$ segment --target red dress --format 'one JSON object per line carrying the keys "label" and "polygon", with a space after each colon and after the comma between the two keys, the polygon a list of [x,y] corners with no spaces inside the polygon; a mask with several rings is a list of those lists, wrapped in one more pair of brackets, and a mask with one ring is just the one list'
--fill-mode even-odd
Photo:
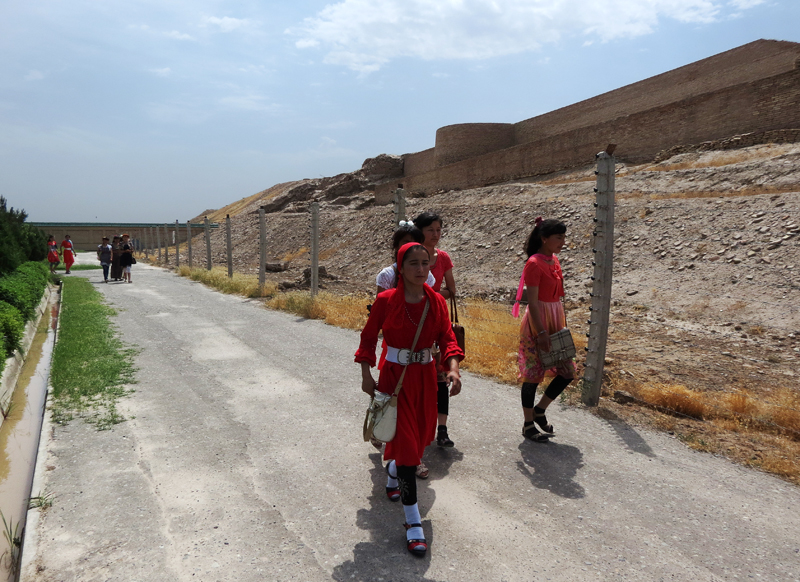
{"label": "red dress", "polygon": [[75,261],[75,257],[72,242],[66,239],[60,244],[63,249],[62,253],[66,270],[69,271],[72,265]]}
{"label": "red dress", "polygon": [[[434,439],[437,422],[437,377],[435,363],[426,364],[410,364],[405,374],[402,388],[398,397],[397,430],[395,438],[385,446],[384,460],[394,459],[399,466],[419,466],[425,447]],[[387,345],[397,348],[410,349],[424,308],[425,300],[415,304],[405,302],[403,286],[380,293],[372,307],[368,321],[361,335],[360,345],[355,355],[356,363],[367,362],[374,367],[376,362],[375,351],[379,332],[382,328]],[[443,362],[454,355],[460,361],[465,356],[458,346],[451,328],[446,301],[426,284],[424,287],[430,307],[419,338],[415,350],[430,348],[436,340],[440,348]],[[390,394],[395,391],[403,366],[386,360],[380,372],[377,390]]]}
{"label": "red dress", "polygon": [[55,241],[51,242],[48,242],[48,261],[51,263],[56,263],[56,264],[60,262],[57,243]]}

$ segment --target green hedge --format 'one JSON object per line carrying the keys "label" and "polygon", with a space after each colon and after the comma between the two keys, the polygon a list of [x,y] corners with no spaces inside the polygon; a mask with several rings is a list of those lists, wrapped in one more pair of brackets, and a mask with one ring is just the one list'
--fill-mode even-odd
{"label": "green hedge", "polygon": [[14,352],[20,345],[24,332],[25,323],[22,315],[17,308],[4,301],[0,301],[0,328],[3,334],[3,340],[2,345],[5,355],[3,359]]}
{"label": "green hedge", "polygon": [[31,320],[39,303],[48,281],[48,268],[44,263],[29,262],[21,265],[12,273],[0,279],[0,301],[4,301],[19,310],[25,321]]}

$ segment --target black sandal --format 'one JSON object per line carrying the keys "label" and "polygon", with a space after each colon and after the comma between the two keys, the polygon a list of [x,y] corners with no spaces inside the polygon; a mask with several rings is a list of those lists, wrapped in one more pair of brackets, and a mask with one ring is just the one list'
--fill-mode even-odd
{"label": "black sandal", "polygon": [[[407,548],[409,552],[418,557],[424,557],[428,548],[425,538],[419,539],[407,539]],[[422,523],[417,523],[413,524],[403,523],[406,530],[416,527],[422,528]]]}
{"label": "black sandal", "polygon": [[534,422],[539,425],[539,426],[545,434],[552,436],[554,435],[554,429],[553,425],[548,423],[545,412],[537,413],[535,406],[534,411]]}
{"label": "black sandal", "polygon": [[526,438],[532,440],[536,442],[546,442],[552,435],[542,433],[538,430],[533,422],[524,424],[522,431],[522,435]]}

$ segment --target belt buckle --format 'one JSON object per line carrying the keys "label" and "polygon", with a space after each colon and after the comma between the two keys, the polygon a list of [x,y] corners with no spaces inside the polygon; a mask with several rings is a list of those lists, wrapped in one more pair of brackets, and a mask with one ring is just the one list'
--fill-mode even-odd
{"label": "belt buckle", "polygon": [[404,365],[411,363],[412,359],[412,352],[408,349],[404,348],[398,350],[397,355],[397,360],[399,364]]}

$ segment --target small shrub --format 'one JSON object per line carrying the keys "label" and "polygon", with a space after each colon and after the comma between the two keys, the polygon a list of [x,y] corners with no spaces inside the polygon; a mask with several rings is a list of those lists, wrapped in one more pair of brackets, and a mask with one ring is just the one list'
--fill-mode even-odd
{"label": "small shrub", "polygon": [[24,332],[25,322],[19,310],[7,302],[0,300],[0,329],[3,334],[3,340],[2,345],[4,349],[3,356],[5,360],[5,354],[13,354],[15,350],[19,348]]}
{"label": "small shrub", "polygon": [[268,302],[268,306],[272,308],[293,313],[307,319],[324,319],[325,313],[320,301],[315,297],[311,296],[310,292],[306,292],[296,291],[277,295]]}
{"label": "small shrub", "polygon": [[18,309],[26,321],[32,318],[36,307],[40,301],[48,280],[48,270],[45,264],[30,262],[19,266],[12,274],[0,278],[0,300],[4,301]]}

